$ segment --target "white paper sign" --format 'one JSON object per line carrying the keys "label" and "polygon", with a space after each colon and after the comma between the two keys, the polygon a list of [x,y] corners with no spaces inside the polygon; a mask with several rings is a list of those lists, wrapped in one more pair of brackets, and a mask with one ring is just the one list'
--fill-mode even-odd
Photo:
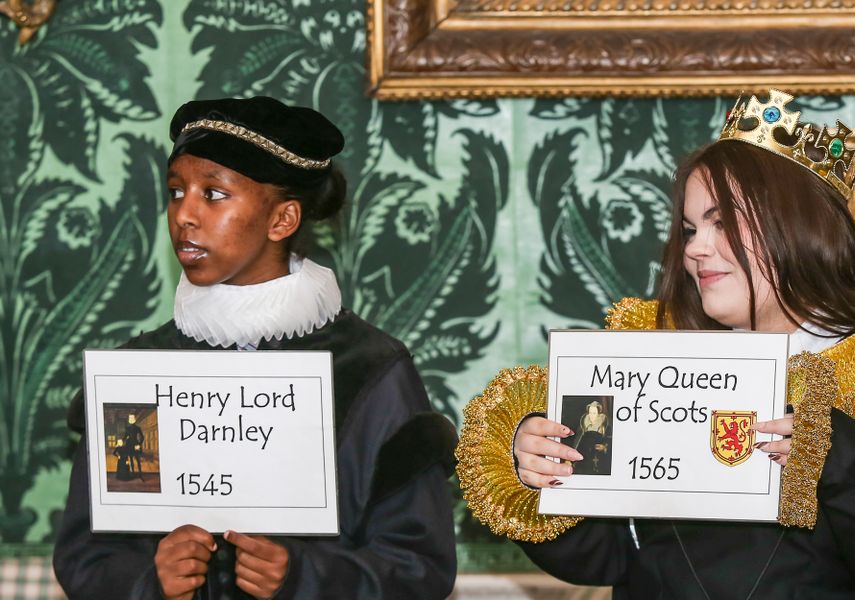
{"label": "white paper sign", "polygon": [[245,533],[334,535],[338,533],[332,370],[330,352],[240,352],[128,350],[88,350],[84,352],[86,409],[92,530],[98,532],[167,532],[189,522],[217,534],[229,529]]}
{"label": "white paper sign", "polygon": [[597,516],[773,521],[777,518],[781,467],[753,447],[755,441],[772,440],[772,435],[755,434],[749,424],[782,417],[786,402],[787,335],[746,332],[607,331],[551,331],[549,341],[548,418],[565,424],[576,434],[562,441],[578,449],[585,459],[574,464],[574,475],[560,478],[562,487],[542,490],[539,507],[540,513]]}

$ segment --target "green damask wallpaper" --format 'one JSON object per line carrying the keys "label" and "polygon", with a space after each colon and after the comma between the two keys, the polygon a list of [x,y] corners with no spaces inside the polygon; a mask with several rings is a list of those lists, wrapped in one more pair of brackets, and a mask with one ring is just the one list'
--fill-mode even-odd
{"label": "green damask wallpaper", "polygon": [[[165,236],[163,179],[169,117],[182,102],[194,98],[265,94],[319,109],[341,127],[349,143],[340,160],[351,186],[350,207],[340,226],[318,230],[316,258],[337,271],[348,305],[410,346],[435,406],[459,424],[461,408],[500,368],[546,360],[545,331],[552,327],[599,327],[606,306],[625,295],[653,295],[661,246],[669,224],[669,179],[678,158],[713,137],[731,100],[523,100],[381,103],[364,97],[365,4],[357,0],[60,0],[54,18],[21,48],[13,22],[0,20],[0,114],[5,131],[0,144],[0,531],[5,550],[36,550],[51,542],[64,502],[72,440],[64,424],[64,409],[81,380],[81,348],[116,346],[133,333],[168,319],[178,270]],[[480,544],[495,541],[457,505],[463,565],[500,569],[507,552],[489,553]],[[855,116],[855,98],[807,97],[800,104],[811,119]]]}

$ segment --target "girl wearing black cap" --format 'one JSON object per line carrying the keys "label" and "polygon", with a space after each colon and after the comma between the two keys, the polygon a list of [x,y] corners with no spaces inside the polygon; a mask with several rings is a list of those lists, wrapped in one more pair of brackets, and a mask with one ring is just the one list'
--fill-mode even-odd
{"label": "girl wearing black cap", "polygon": [[[171,239],[183,270],[176,294],[173,320],[126,343],[126,348],[260,350],[329,350],[333,353],[341,536],[335,539],[271,538],[228,531],[222,540],[193,525],[182,526],[165,537],[92,534],[90,530],[86,455],[81,443],[75,459],[66,511],[55,549],[54,562],[57,577],[70,598],[190,599],[195,598],[444,598],[450,593],[456,568],[451,508],[445,485],[456,435],[450,423],[432,410],[406,347],[343,307],[334,273],[303,257],[303,223],[333,217],[342,207],[346,182],[329,160],[344,147],[339,130],[315,110],[286,106],[268,97],[190,102],[180,108],[170,124],[174,148],[169,160],[168,184],[170,199],[167,213]],[[68,415],[71,428],[83,431],[83,397],[78,393]]]}

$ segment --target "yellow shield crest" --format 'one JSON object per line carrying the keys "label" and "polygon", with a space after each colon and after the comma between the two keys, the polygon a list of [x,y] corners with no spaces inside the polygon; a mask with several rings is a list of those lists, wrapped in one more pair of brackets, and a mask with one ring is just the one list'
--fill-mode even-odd
{"label": "yellow shield crest", "polygon": [[711,422],[711,436],[710,441],[712,454],[720,462],[728,466],[736,466],[749,458],[753,451],[755,439],[755,432],[751,427],[757,420],[757,411],[713,411]]}

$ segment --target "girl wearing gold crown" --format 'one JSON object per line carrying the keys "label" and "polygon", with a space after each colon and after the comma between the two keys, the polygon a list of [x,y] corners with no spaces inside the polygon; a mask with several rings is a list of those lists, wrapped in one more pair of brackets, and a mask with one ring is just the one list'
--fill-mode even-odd
{"label": "girl wearing gold crown", "polygon": [[[534,513],[523,489],[509,494],[498,468],[471,469],[473,448],[464,432],[459,448],[461,484],[477,516],[518,542],[537,565],[561,579],[580,584],[613,586],[615,600],[650,598],[715,599],[855,598],[855,407],[855,226],[848,208],[855,163],[845,140],[850,131],[839,124],[836,133],[798,122],[798,115],[783,108],[793,97],[773,90],[769,104],[737,102],[718,141],[688,157],[677,172],[670,237],[665,248],[658,303],[625,298],[612,309],[606,321],[612,329],[735,329],[790,333],[789,377],[805,384],[791,387],[788,398],[795,411],[781,419],[756,424],[757,431],[785,436],[778,441],[758,443],[756,447],[783,467],[780,524],[548,517]],[[547,437],[569,437],[568,427],[531,414],[506,434],[518,469],[516,485],[537,488],[562,485],[555,477],[571,475],[579,452]]]}

